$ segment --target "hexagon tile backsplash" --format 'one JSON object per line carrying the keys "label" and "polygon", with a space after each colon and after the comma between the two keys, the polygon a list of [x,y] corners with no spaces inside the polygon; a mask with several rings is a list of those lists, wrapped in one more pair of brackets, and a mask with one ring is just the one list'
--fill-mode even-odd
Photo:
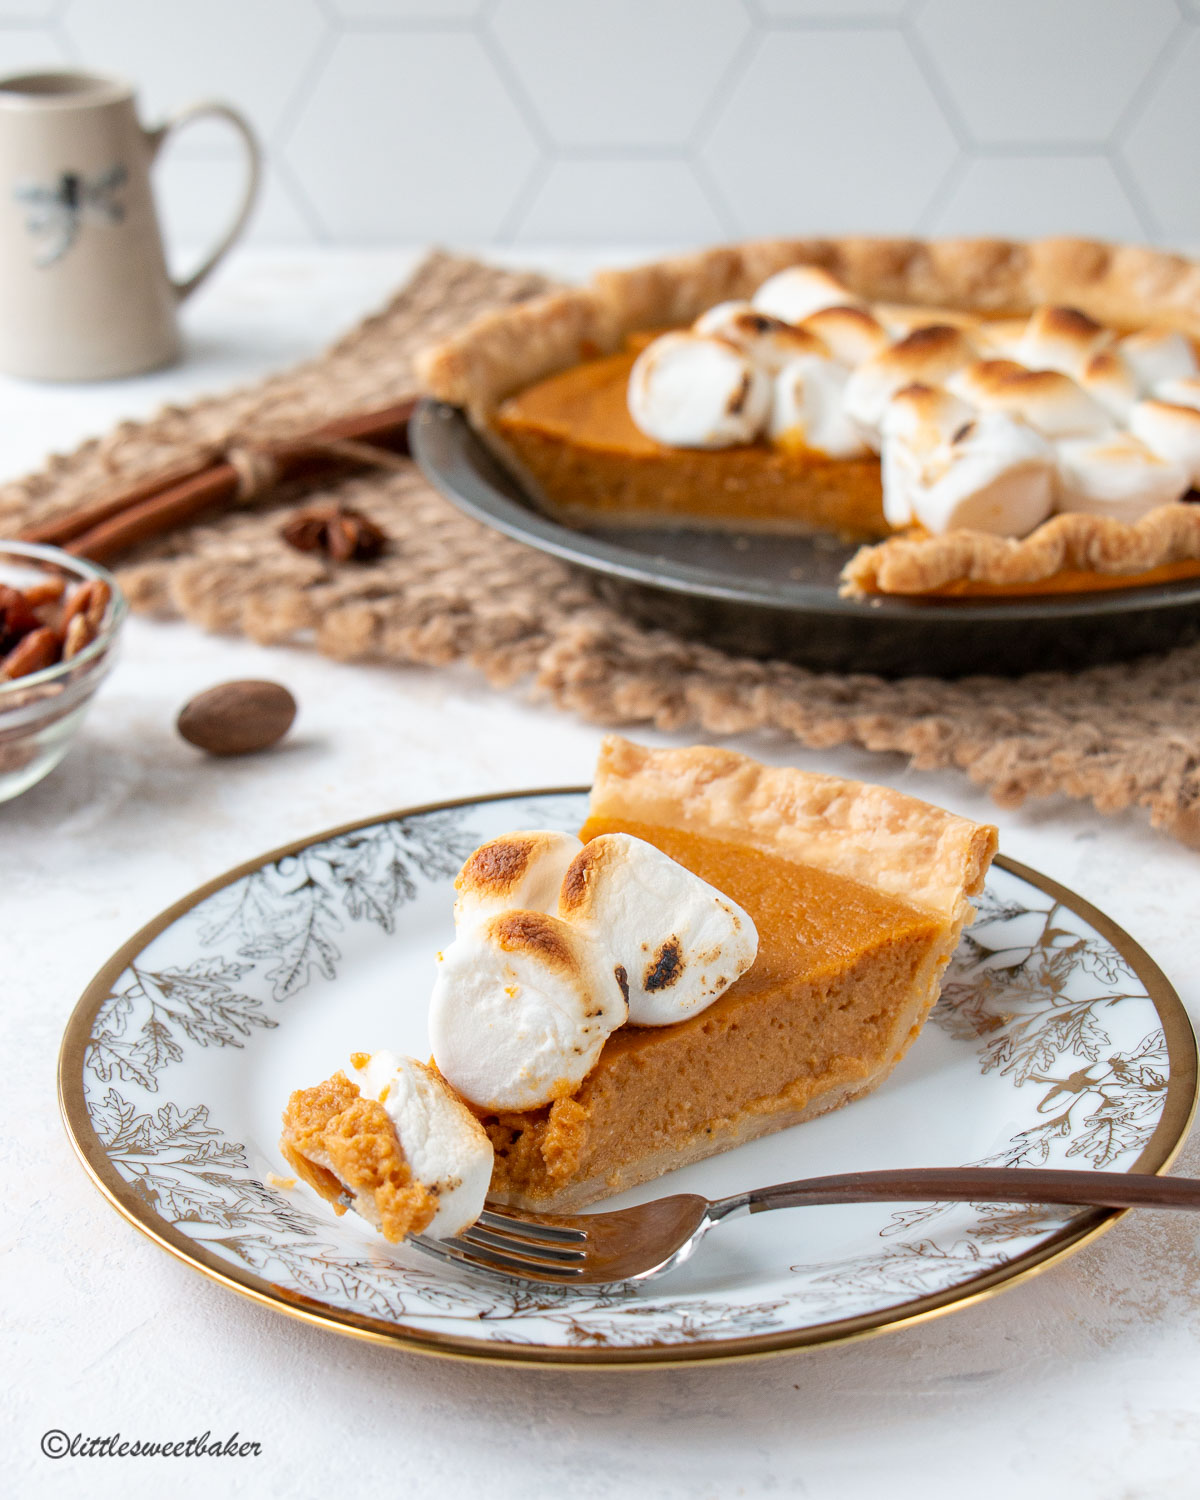
{"label": "hexagon tile backsplash", "polygon": [[[0,0],[0,74],[65,64],[118,73],[137,81],[149,122],[202,95],[226,98],[250,115],[268,152],[267,184],[252,233],[260,243],[449,241],[464,244],[688,244],[748,234],[834,231],[1034,234],[1068,232],[1184,243],[1200,238],[1200,0]],[[238,191],[234,143],[215,125],[198,126],[172,145],[157,172],[166,218],[176,241],[208,241]]]}

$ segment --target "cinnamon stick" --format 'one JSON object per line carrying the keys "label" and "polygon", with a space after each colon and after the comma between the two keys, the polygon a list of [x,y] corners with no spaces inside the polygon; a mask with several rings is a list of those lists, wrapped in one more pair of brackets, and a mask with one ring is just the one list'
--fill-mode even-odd
{"label": "cinnamon stick", "polygon": [[[128,548],[168,532],[211,509],[226,507],[242,492],[243,472],[236,464],[221,456],[200,468],[175,468],[51,522],[27,529],[21,539],[61,546],[75,555],[103,563]],[[351,463],[369,461],[370,448],[379,448],[393,455],[407,453],[407,425],[415,405],[415,398],[377,410],[340,419],[305,435],[244,451],[270,465],[273,483],[316,475]]]}
{"label": "cinnamon stick", "polygon": [[126,490],[112,494],[67,515],[27,527],[20,534],[19,539],[28,542],[59,546],[126,509],[180,482],[204,472],[211,460],[204,465],[181,466],[172,470],[160,471]]}

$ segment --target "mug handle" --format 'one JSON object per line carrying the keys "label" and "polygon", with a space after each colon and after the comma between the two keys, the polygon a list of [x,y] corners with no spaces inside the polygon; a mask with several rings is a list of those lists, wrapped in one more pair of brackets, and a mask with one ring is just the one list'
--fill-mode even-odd
{"label": "mug handle", "polygon": [[208,117],[220,118],[232,125],[242,140],[246,153],[247,172],[241,200],[232,222],[213,250],[192,275],[180,282],[172,282],[177,301],[182,302],[202,284],[224,257],[242,232],[257,200],[261,177],[262,157],[257,139],[247,120],[231,106],[215,101],[202,101],[183,109],[162,125],[144,132],[153,162],[168,136],[195,120]]}

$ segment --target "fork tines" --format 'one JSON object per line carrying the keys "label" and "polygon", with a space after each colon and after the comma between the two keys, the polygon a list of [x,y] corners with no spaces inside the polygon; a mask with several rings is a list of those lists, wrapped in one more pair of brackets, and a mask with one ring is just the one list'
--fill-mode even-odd
{"label": "fork tines", "polygon": [[511,1237],[535,1241],[540,1240],[579,1244],[586,1242],[586,1233],[579,1229],[551,1223],[531,1217],[508,1215],[485,1209],[475,1224],[486,1226]]}
{"label": "fork tines", "polygon": [[413,1237],[423,1250],[449,1262],[511,1276],[530,1276],[539,1280],[553,1278],[568,1282],[581,1274],[586,1258],[586,1236],[582,1231],[509,1216],[485,1209],[476,1222],[454,1238],[439,1241],[420,1236]]}

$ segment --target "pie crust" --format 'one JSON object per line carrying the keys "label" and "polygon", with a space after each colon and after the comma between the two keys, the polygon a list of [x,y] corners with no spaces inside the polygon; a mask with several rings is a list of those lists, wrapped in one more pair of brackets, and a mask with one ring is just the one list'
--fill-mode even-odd
{"label": "pie crust", "polygon": [[1129,586],[1193,576],[1200,553],[1200,505],[1174,504],[1154,509],[1135,523],[1078,513],[1055,514],[1024,539],[1007,538],[961,529],[941,535],[897,535],[877,544],[860,548],[843,569],[841,593],[849,598],[881,594],[919,595],[980,593],[984,590],[962,586],[981,585],[1004,596],[1055,576],[1063,593],[1073,584],[1080,592],[1106,586]]}
{"label": "pie crust", "polygon": [[760,933],[759,957],[748,972],[705,1012],[665,1028],[622,1027],[610,1037],[594,1069],[572,1095],[540,1110],[484,1117],[497,1156],[490,1197],[517,1207],[567,1212],[640,1182],[840,1106],[879,1085],[913,1041],[938,995],[942,976],[996,848],[996,829],[975,824],[886,788],[762,764],[721,749],[648,750],[612,736],[602,747],[584,838],[619,827],[656,843],[750,910]]}
{"label": "pie crust", "polygon": [[[418,365],[425,387],[438,398],[463,408],[475,428],[528,483],[535,480],[496,431],[495,416],[504,399],[560,371],[621,349],[632,332],[683,326],[720,301],[748,298],[767,277],[791,265],[811,264],[831,271],[857,298],[990,318],[1024,316],[1042,304],[1071,306],[1119,332],[1150,326],[1170,326],[1200,341],[1200,265],[1174,254],[1138,246],[1114,246],[1084,239],[1056,238],[1026,243],[999,239],[921,240],[902,238],[845,237],[826,239],[766,240],[719,248],[635,268],[600,273],[588,284],[485,315],[453,339],[427,350]],[[963,530],[935,538],[896,535],[859,553],[847,567],[845,593],[1040,592],[1090,588],[1156,581],[1156,569],[1172,569],[1168,576],[1193,576],[1200,568],[1200,519],[1187,504],[1152,513],[1134,526],[1079,513],[1054,517],[1021,542]]]}

